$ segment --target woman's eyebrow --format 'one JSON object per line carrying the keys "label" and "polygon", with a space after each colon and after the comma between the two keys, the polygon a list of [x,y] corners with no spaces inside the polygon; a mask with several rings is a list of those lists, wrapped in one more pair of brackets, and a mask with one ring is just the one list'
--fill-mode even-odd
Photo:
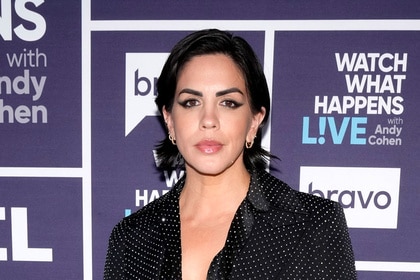
{"label": "woman's eyebrow", "polygon": [[[230,93],[234,93],[236,92],[241,94],[244,95],[244,94],[239,88],[233,87],[231,88],[230,88],[216,92],[216,97],[219,97]],[[183,88],[185,89],[180,90],[179,95],[184,93],[191,94],[193,95],[202,97],[203,95],[203,93],[199,91],[188,88]]]}
{"label": "woman's eyebrow", "polygon": [[244,95],[244,94],[239,88],[234,87],[224,90],[220,91],[219,90],[216,94],[217,97],[222,96],[227,94],[236,92],[241,94]]}
{"label": "woman's eyebrow", "polygon": [[179,91],[179,95],[185,93],[194,95],[202,97],[203,96],[202,92],[188,88],[185,88]]}

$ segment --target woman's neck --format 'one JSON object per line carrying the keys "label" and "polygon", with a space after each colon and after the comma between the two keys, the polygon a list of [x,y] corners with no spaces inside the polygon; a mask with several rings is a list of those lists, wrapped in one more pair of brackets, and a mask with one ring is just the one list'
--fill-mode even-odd
{"label": "woman's neck", "polygon": [[180,208],[181,216],[185,218],[188,217],[200,220],[221,215],[231,214],[235,212],[240,204],[246,196],[249,187],[250,179],[250,175],[245,168],[241,170],[225,172],[218,175],[205,175],[199,174],[187,168],[187,175],[185,184],[180,197]]}

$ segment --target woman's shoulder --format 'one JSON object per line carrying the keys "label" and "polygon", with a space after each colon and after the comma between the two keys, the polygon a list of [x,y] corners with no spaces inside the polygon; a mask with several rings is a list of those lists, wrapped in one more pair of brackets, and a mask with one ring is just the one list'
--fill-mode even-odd
{"label": "woman's shoulder", "polygon": [[319,212],[341,211],[341,205],[334,201],[315,195],[303,192],[293,188],[283,181],[272,175],[267,172],[260,172],[258,176],[259,184],[263,189],[267,196],[267,199],[273,204],[282,208],[286,207],[301,212],[301,211],[316,215]]}
{"label": "woman's shoulder", "polygon": [[150,202],[149,203],[130,215],[122,219],[121,221],[114,227],[126,232],[133,231],[138,231],[149,230],[156,225],[161,221],[166,212],[177,206],[176,197],[174,199],[173,189],[160,197]]}

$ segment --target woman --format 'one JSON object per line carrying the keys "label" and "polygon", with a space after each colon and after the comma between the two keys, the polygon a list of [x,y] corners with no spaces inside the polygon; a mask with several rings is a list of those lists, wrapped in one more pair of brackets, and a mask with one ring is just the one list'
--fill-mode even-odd
{"label": "woman", "polygon": [[176,165],[184,166],[186,175],[166,194],[120,222],[111,233],[105,269],[105,279],[265,279],[356,279],[354,259],[343,211],[337,203],[296,191],[265,171],[269,154],[261,146],[261,130],[268,117],[270,106],[269,94],[264,74],[256,56],[248,43],[241,38],[219,30],[204,30],[193,33],[182,40],[173,48],[158,80],[158,94],[156,102],[168,129],[168,137],[158,146],[158,155],[162,168],[172,168]]}

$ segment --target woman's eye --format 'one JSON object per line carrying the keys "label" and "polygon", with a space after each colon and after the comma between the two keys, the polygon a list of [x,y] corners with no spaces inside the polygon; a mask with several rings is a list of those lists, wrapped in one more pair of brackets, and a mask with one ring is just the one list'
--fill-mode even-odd
{"label": "woman's eye", "polygon": [[199,104],[199,101],[194,99],[189,99],[179,102],[180,105],[185,108],[190,108],[196,106],[200,105]]}
{"label": "woman's eye", "polygon": [[239,106],[243,105],[235,101],[231,100],[225,100],[221,102],[221,105],[226,107],[234,109],[233,108],[241,107]]}

